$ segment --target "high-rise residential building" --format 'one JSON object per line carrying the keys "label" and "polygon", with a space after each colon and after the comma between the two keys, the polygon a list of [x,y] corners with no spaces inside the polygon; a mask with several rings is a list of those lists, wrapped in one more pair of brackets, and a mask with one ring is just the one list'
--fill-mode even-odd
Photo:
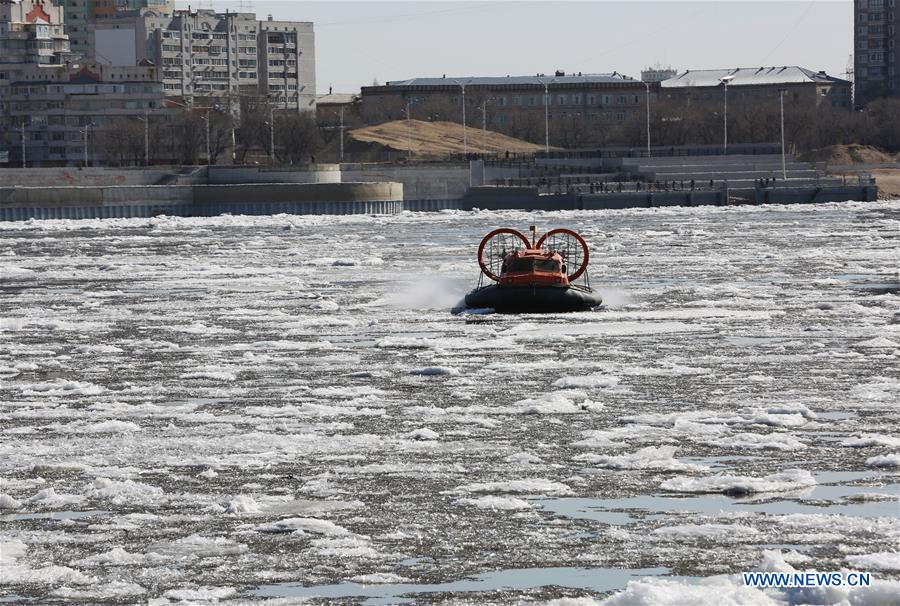
{"label": "high-rise residential building", "polygon": [[71,52],[75,55],[84,57],[88,55],[89,36],[88,32],[92,14],[92,8],[93,0],[58,0],[58,4],[63,7],[65,14],[65,32],[69,36]]}
{"label": "high-rise residential building", "polygon": [[95,54],[98,61],[113,65],[135,65],[142,61],[150,62],[159,67],[166,96],[191,100],[196,96],[228,98],[235,102],[242,96],[265,97],[278,108],[305,111],[315,111],[315,57],[313,24],[309,22],[257,21],[254,13],[219,13],[209,10],[177,10],[171,15],[152,9],[141,9],[136,11],[120,11],[113,18],[96,20],[94,36]]}
{"label": "high-rise residential building", "polygon": [[120,11],[134,10],[138,10],[142,8],[148,8],[166,14],[172,14],[175,10],[175,0],[95,0],[97,3],[102,1],[114,3]]}
{"label": "high-rise residential building", "polygon": [[860,107],[877,98],[887,96],[900,97],[900,44],[897,39],[900,32],[900,15],[896,0],[854,0],[854,101],[856,106]]}
{"label": "high-rise residential building", "polygon": [[16,2],[9,0],[0,0],[0,82],[10,79],[9,71],[22,64],[55,65],[64,63],[70,52],[70,41],[65,32],[64,9],[49,0],[23,0]]}

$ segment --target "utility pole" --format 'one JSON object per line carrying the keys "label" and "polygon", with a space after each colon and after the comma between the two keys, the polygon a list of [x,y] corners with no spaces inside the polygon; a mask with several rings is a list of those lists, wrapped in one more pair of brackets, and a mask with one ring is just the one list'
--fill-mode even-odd
{"label": "utility pole", "polygon": [[784,115],[784,94],[787,89],[779,89],[780,105],[780,116],[781,138],[781,151],[782,159],[783,181],[786,181],[786,171],[785,148],[785,138]]}
{"label": "utility pole", "polygon": [[647,157],[649,158],[651,155],[650,130],[650,85],[648,82],[644,82],[646,89],[646,122],[647,144]]}
{"label": "utility pole", "polygon": [[270,140],[270,162],[273,166],[275,163],[275,156],[274,113],[273,107],[270,102],[269,108],[269,112]]}
{"label": "utility pole", "polygon": [[734,77],[734,75],[729,75],[719,79],[724,85],[724,142],[723,151],[724,155],[727,155],[727,145],[728,139],[727,134],[727,96],[728,84]]}
{"label": "utility pole", "polygon": [[211,165],[212,163],[210,144],[210,115],[208,109],[205,116],[206,136],[206,150],[207,166]]}
{"label": "utility pole", "polygon": [[340,113],[340,162],[343,163],[344,157],[344,108],[342,104],[339,111]]}
{"label": "utility pole", "polygon": [[411,121],[410,117],[411,105],[411,99],[407,96],[406,103],[406,115],[407,137],[407,160],[409,161],[411,157]]}
{"label": "utility pole", "polygon": [[145,111],[144,126],[145,162],[145,166],[149,166],[150,162],[149,143],[149,111]]}
{"label": "utility pole", "polygon": [[462,99],[462,117],[463,127],[464,149],[464,153],[467,157],[468,153],[467,126],[466,119],[466,100],[465,85],[457,80],[455,82],[459,85],[461,89]]}

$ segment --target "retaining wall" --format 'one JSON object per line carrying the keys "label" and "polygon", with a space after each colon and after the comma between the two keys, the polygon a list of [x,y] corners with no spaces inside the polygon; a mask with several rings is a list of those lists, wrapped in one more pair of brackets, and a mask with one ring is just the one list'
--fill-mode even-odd
{"label": "retaining wall", "polygon": [[0,170],[0,187],[13,186],[21,187],[84,186],[99,186],[152,185],[171,174],[171,170],[163,169],[152,169],[136,168],[132,169],[114,168],[90,168],[7,168]]}
{"label": "retaining wall", "polygon": [[297,170],[288,168],[248,166],[210,166],[208,170],[208,184],[215,184],[282,183],[340,183],[342,179],[340,165],[333,164],[317,165],[305,170]]}
{"label": "retaining wall", "polygon": [[464,164],[395,166],[356,164],[343,164],[342,169],[343,182],[377,181],[402,182],[405,198],[410,200],[431,199],[458,199],[463,197],[470,185],[470,169],[468,163]]}
{"label": "retaining wall", "polygon": [[330,183],[326,184],[256,184],[234,185],[90,187],[0,188],[0,220],[103,218],[130,217],[148,217],[164,214],[176,216],[211,216],[225,213],[261,215],[282,213],[301,214],[395,214],[403,211],[403,187],[397,183]]}

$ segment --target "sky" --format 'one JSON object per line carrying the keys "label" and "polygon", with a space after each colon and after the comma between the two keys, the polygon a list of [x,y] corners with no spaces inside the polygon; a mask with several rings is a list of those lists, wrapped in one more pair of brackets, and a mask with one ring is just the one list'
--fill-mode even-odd
{"label": "sky", "polygon": [[845,78],[854,35],[851,0],[664,1],[525,2],[503,1],[462,2],[432,1],[381,2],[332,0],[327,2],[240,0],[177,0],[178,7],[251,10],[262,20],[269,14],[279,20],[314,21],[316,37],[316,76],[318,92],[358,92],[361,86],[416,77],[446,77],[529,75],[560,70],[570,73],[606,73],[616,71],[639,79],[641,69],[658,64],[680,70],[797,65]]}

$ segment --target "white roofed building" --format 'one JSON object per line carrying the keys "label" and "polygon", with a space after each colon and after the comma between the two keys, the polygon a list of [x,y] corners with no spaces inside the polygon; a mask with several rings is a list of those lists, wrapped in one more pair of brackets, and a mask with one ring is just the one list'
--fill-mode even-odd
{"label": "white roofed building", "polygon": [[851,92],[851,82],[827,74],[823,71],[815,71],[796,66],[690,70],[661,82],[660,99],[685,100],[689,102],[718,101],[722,99],[724,86],[723,81],[728,81],[729,100],[738,102],[777,98],[780,90],[785,90],[786,98],[798,103],[808,104],[812,107],[828,106],[848,110],[852,109]]}

